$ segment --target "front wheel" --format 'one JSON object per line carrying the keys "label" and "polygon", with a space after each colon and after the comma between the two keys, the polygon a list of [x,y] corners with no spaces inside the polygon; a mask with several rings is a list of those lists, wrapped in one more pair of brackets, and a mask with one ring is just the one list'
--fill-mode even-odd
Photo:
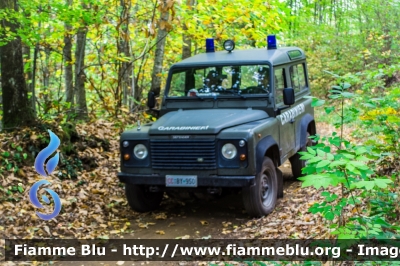
{"label": "front wheel", "polygon": [[258,217],[266,215],[270,213],[274,210],[276,204],[278,192],[278,183],[276,171],[275,166],[273,162],[269,157],[265,157],[263,162],[261,171],[257,175],[255,181],[255,185],[249,187],[243,188],[243,200],[246,211],[252,216]]}
{"label": "front wheel", "polygon": [[136,185],[130,184],[126,184],[125,188],[125,192],[129,205],[132,210],[139,212],[147,212],[155,210],[159,207],[163,197],[163,192],[151,192],[147,190],[145,186]]}

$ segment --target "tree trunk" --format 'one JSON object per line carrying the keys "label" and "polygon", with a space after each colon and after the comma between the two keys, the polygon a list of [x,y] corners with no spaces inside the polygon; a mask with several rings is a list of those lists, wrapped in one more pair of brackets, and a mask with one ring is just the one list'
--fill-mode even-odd
{"label": "tree trunk", "polygon": [[44,109],[43,111],[46,115],[51,108],[51,102],[52,100],[49,94],[50,80],[49,61],[50,55],[50,51],[49,47],[46,46],[44,50],[45,52],[45,58],[44,63],[42,63],[43,84],[44,91],[46,92],[44,95]]}
{"label": "tree trunk", "polygon": [[[145,55],[142,56],[140,65],[139,65],[136,77],[134,81],[134,98],[136,101],[140,101],[140,96],[142,95],[143,89],[142,91],[143,86],[142,86],[144,78],[143,77],[143,71],[147,62],[149,56],[145,54]],[[139,86],[139,81],[141,81],[141,83]],[[142,79],[139,78],[142,76]]]}
{"label": "tree trunk", "polygon": [[31,93],[29,100],[33,111],[35,115],[36,111],[36,105],[35,88],[34,84],[35,80],[34,76],[35,74],[34,68],[36,67],[36,61],[37,57],[36,53],[36,49],[34,49],[34,54],[33,61],[31,61],[32,57],[31,56],[31,47],[27,45],[23,45],[22,51],[24,60],[29,61],[29,67],[26,72],[25,75],[27,83],[27,89],[29,93]]}
{"label": "tree trunk", "polygon": [[[131,90],[129,102],[129,108],[130,112],[134,112],[135,105],[136,105],[135,101],[139,101],[141,97],[142,93],[141,89],[138,85],[138,79],[139,75],[135,79],[135,63],[136,62],[132,61],[131,66],[131,76],[132,74],[131,81]],[[132,23],[136,25],[138,19],[136,15],[139,10],[139,2],[137,1],[133,9],[133,13],[132,15],[133,19]],[[132,60],[137,58],[135,58],[135,53],[131,50]],[[138,30],[136,27],[134,36],[138,34]],[[156,9],[156,5],[155,4],[153,13],[154,13]],[[146,45],[144,49],[146,49],[148,45]],[[143,56],[142,59],[145,55],[141,55]],[[140,68],[138,73],[139,74],[140,70]]]}
{"label": "tree trunk", "polygon": [[[31,124],[35,119],[31,104],[28,99],[28,92],[24,75],[23,59],[22,54],[22,45],[20,37],[17,37],[0,48],[1,79],[3,103],[3,128],[8,129]],[[0,9],[13,9],[17,11],[17,0],[2,0],[0,3]],[[1,22],[3,27],[9,27],[11,31],[15,33],[17,31],[18,25],[14,22],[3,19]]]}
{"label": "tree trunk", "polygon": [[[23,44],[23,46],[22,51],[24,60],[24,64],[28,64],[25,62],[29,62],[29,66],[27,70],[25,71],[25,75],[27,83],[27,89],[29,93],[31,93],[29,100],[33,111],[35,117],[36,115],[36,106],[35,85],[35,77],[36,73],[35,71],[36,67],[37,53],[36,44],[33,53],[33,61],[30,60],[32,60],[31,53],[31,48],[29,45]],[[31,14],[29,13],[25,15],[27,19],[31,19]],[[41,24],[39,21],[38,27],[40,30]]]}
{"label": "tree trunk", "polygon": [[[27,67],[25,74],[25,79],[27,83],[27,84],[29,83],[32,81],[32,71],[31,73],[32,66],[30,62],[29,62],[31,59],[31,50],[29,46],[24,44],[22,44],[22,52],[24,64],[25,67],[27,63],[29,67]],[[29,86],[27,85],[28,87],[29,89]]]}
{"label": "tree trunk", "polygon": [[159,26],[157,34],[157,42],[155,54],[154,64],[152,74],[151,90],[156,94],[154,95],[159,95],[161,90],[161,77],[163,62],[164,53],[166,38],[168,31],[169,10],[167,6],[167,1],[163,0],[165,1],[160,1],[160,6],[161,16],[159,22]]}
{"label": "tree trunk", "polygon": [[[289,33],[292,38],[294,36],[293,23],[295,23],[291,20],[289,20]],[[291,11],[291,15],[293,15],[293,0],[289,0],[287,4],[288,6]]]}
{"label": "tree trunk", "polygon": [[[130,37],[129,29],[130,17],[129,15],[131,7],[131,1],[121,0],[120,4],[122,8],[120,19],[121,23],[120,28],[120,37],[119,42],[118,53],[122,56],[131,58],[130,47],[129,43]],[[122,99],[122,103],[127,106],[128,100],[128,96],[130,93],[132,84],[132,80],[130,77],[132,73],[132,62],[122,62],[120,65],[118,74],[119,78],[119,83],[122,89],[123,98]],[[118,98],[118,105],[116,110],[120,110],[121,104]]]}
{"label": "tree trunk", "polygon": [[[183,40],[182,47],[182,60],[187,58],[191,56],[191,49],[192,45],[191,44],[191,40],[190,36],[188,36],[185,32],[182,36],[182,42]],[[185,24],[183,24],[183,30],[186,31],[187,31],[187,28]]]}
{"label": "tree trunk", "polygon": [[85,60],[84,62],[85,56],[85,50],[86,42],[87,28],[83,27],[78,30],[77,37],[77,41],[75,55],[75,78],[76,100],[77,108],[76,113],[78,119],[86,119],[88,116],[87,104],[86,99],[85,83],[86,77],[84,72]]}
{"label": "tree trunk", "polygon": [[[31,91],[32,93],[31,100],[32,107],[35,117],[37,112],[36,107],[36,94],[35,89],[36,81],[37,63],[38,56],[39,50],[39,45],[38,42],[35,46],[34,51],[33,65],[32,72],[32,76]],[[41,24],[42,23],[39,23],[39,29]]]}
{"label": "tree trunk", "polygon": [[[66,99],[66,103],[70,103],[71,109],[72,110],[73,110],[74,100],[74,92],[73,79],[72,46],[72,37],[70,33],[71,29],[72,29],[71,25],[67,24],[65,24],[64,46],[63,51],[63,55],[65,62],[65,81]],[[67,5],[70,6],[72,5],[72,0],[67,0]]]}
{"label": "tree trunk", "polygon": [[[185,32],[188,30],[185,21],[182,26],[184,32],[182,35],[182,60],[187,58],[192,56],[191,55],[192,44],[190,36]],[[188,9],[191,10],[192,10],[194,4],[194,0],[189,0],[187,1]]]}

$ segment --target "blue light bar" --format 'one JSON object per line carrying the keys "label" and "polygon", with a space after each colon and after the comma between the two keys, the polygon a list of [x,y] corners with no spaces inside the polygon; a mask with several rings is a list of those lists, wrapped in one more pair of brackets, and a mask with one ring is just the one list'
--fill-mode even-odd
{"label": "blue light bar", "polygon": [[213,52],[215,52],[214,41],[214,39],[212,38],[207,38],[206,41],[206,53]]}
{"label": "blue light bar", "polygon": [[267,48],[270,49],[277,49],[277,47],[276,36],[274,35],[268,35],[267,38]]}

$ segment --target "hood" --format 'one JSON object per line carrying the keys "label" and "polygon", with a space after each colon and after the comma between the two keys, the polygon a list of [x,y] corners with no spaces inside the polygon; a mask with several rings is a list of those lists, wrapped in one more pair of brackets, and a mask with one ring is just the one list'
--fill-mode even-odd
{"label": "hood", "polygon": [[268,116],[266,112],[260,110],[244,109],[208,109],[204,110],[182,110],[170,112],[164,115],[151,126],[149,132],[150,135],[183,134],[216,134],[226,128],[254,121],[267,118]]}

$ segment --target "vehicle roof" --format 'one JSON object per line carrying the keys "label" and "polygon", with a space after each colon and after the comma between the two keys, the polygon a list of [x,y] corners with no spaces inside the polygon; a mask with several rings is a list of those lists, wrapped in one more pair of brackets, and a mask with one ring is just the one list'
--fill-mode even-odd
{"label": "vehicle roof", "polygon": [[[287,63],[294,61],[301,60],[306,58],[303,50],[297,47],[283,47],[285,48],[271,49],[269,50],[265,48],[258,49],[240,50],[234,50],[231,52],[223,51],[204,53],[193,56],[173,65],[172,67],[187,67],[197,65],[201,66],[205,65],[228,64],[236,64],[240,62],[242,63],[259,64],[269,62],[273,65],[279,65]],[[301,52],[301,55],[292,60],[289,57],[288,52],[293,50],[297,50]]]}

